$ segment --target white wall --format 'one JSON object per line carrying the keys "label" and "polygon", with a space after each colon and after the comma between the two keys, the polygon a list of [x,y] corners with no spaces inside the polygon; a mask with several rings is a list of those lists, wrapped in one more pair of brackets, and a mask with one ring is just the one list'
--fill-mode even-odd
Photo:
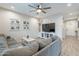
{"label": "white wall", "polygon": [[63,18],[64,17],[61,16],[57,17],[57,19],[55,19],[56,27],[55,30],[56,28],[56,33],[62,40],[63,38]]}
{"label": "white wall", "polygon": [[54,15],[56,16],[49,17],[51,18],[43,19],[42,23],[51,23],[55,22],[55,34],[58,35],[62,40],[63,38],[63,16],[59,15]]}
{"label": "white wall", "polygon": [[68,36],[75,36],[76,35],[75,31],[77,30],[77,21],[76,20],[73,20],[65,22],[65,32],[67,33],[64,33]]}
{"label": "white wall", "polygon": [[[4,9],[0,9],[0,33],[3,33],[7,35],[10,35],[16,39],[19,40],[24,36],[27,36],[29,33],[30,37],[36,38],[39,31],[38,28],[39,30],[38,22],[39,21],[35,18],[23,15],[9,11]],[[11,31],[9,30],[10,24],[9,22],[11,21],[9,20],[13,18],[14,19],[20,20],[21,23],[23,20],[27,20],[28,21],[30,25],[29,26],[30,30],[25,30],[27,31],[22,30],[22,29],[18,31]],[[20,24],[21,26],[23,25],[21,24]]]}

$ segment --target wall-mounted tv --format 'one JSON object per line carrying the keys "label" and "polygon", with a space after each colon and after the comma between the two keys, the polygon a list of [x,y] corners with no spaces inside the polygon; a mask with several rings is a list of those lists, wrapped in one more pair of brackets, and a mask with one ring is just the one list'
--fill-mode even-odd
{"label": "wall-mounted tv", "polygon": [[42,31],[45,32],[55,32],[55,23],[50,23],[46,24],[42,24]]}

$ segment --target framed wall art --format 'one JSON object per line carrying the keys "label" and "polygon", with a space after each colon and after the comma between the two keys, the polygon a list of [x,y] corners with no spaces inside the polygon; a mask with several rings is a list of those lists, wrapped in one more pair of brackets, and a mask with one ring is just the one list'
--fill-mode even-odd
{"label": "framed wall art", "polygon": [[10,19],[10,30],[20,30],[20,21],[17,19]]}
{"label": "framed wall art", "polygon": [[23,30],[28,30],[29,28],[29,22],[25,20],[23,22]]}

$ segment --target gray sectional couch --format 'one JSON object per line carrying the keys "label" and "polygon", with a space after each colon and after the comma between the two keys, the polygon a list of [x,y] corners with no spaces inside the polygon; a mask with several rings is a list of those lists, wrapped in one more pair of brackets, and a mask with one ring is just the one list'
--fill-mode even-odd
{"label": "gray sectional couch", "polygon": [[61,40],[60,39],[56,39],[56,40],[49,44],[45,47],[33,55],[34,56],[59,56],[61,53]]}
{"label": "gray sectional couch", "polygon": [[[51,38],[47,39],[39,38],[35,38],[37,39],[33,41],[28,43],[25,41],[26,42],[22,42],[20,44],[16,42],[17,41],[8,40],[8,43],[6,43],[5,42],[5,46],[7,44],[7,47],[6,46],[4,50],[2,50],[1,54],[0,52],[1,56],[56,56],[60,55],[61,51],[61,40],[58,38],[60,37],[54,36]],[[23,45],[22,43],[23,43],[25,44]],[[10,41],[12,42],[11,44]],[[6,42],[6,40],[4,41]],[[14,41],[14,45],[13,43]],[[1,38],[0,37],[0,39],[1,39]]]}

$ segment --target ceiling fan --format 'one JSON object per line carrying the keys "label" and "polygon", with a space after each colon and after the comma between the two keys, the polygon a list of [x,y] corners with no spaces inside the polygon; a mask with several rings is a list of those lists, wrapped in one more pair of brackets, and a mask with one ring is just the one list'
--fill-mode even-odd
{"label": "ceiling fan", "polygon": [[47,9],[51,9],[51,7],[42,7],[42,4],[40,4],[36,6],[28,5],[28,6],[33,8],[35,9],[30,11],[30,12],[34,11],[35,12],[38,14],[41,12],[45,14],[48,13],[46,11]]}

